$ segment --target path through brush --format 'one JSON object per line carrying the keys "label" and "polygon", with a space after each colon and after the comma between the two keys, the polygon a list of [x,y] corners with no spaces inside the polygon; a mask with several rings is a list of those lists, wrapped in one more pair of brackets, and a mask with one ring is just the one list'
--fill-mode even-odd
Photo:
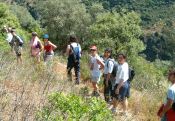
{"label": "path through brush", "polygon": [[[118,111],[118,113],[114,114],[115,120],[120,121],[140,121],[140,119],[136,119],[136,116],[133,115],[131,110],[130,108],[127,114],[128,115],[122,115],[121,111],[119,110],[121,110],[121,106],[119,106]],[[68,80],[67,79],[66,64],[64,63],[57,62],[55,66],[54,67],[55,72],[59,74],[63,75],[64,80]],[[93,90],[92,86],[89,79],[89,81],[85,80],[87,81],[83,81],[83,79],[81,79],[81,81],[80,85],[77,86],[77,87],[79,90],[87,88],[91,89],[90,90],[86,96],[87,98],[91,98],[91,94]],[[104,99],[103,96],[103,88],[101,88],[100,91],[100,98]],[[108,106],[110,110],[111,107],[112,106]]]}

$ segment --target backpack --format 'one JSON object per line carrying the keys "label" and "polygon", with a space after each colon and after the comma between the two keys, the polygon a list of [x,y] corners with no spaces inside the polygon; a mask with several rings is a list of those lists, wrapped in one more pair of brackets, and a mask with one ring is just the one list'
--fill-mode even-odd
{"label": "backpack", "polygon": [[80,60],[81,56],[80,48],[78,43],[77,42],[77,47],[74,47],[70,44],[71,49],[73,53],[73,58],[74,62],[78,62]]}
{"label": "backpack", "polygon": [[18,39],[20,47],[21,46],[23,46],[24,42],[23,40],[20,36],[16,36],[17,40]]}
{"label": "backpack", "polygon": [[111,61],[112,61],[114,65],[113,67],[112,74],[111,72],[112,77],[116,77],[117,72],[118,68],[118,63],[114,60],[110,59],[107,63],[107,68],[110,60]]}
{"label": "backpack", "polygon": [[128,82],[131,82],[133,79],[135,75],[135,71],[131,68],[129,68],[129,77]]}

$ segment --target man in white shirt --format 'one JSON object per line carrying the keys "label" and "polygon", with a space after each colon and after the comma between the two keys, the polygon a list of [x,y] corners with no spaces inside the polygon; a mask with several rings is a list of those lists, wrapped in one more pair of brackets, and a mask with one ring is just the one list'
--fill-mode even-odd
{"label": "man in white shirt", "polygon": [[113,106],[112,111],[115,112],[116,110],[116,108],[119,102],[122,102],[124,114],[127,110],[128,104],[127,98],[128,94],[128,82],[127,82],[129,78],[129,67],[127,62],[126,61],[126,56],[123,54],[119,54],[118,57],[118,63],[119,63],[117,72],[115,81],[113,87],[114,85],[114,89],[112,94],[113,98]]}
{"label": "man in white shirt", "polygon": [[68,56],[67,70],[68,74],[68,78],[71,82],[72,80],[72,75],[71,71],[73,67],[75,71],[75,75],[76,79],[75,84],[79,84],[80,82],[80,65],[81,51],[81,47],[79,43],[77,43],[77,39],[76,36],[71,35],[69,39],[70,44],[67,46],[66,52]]}
{"label": "man in white shirt", "polygon": [[104,93],[105,101],[108,102],[110,101],[112,88],[111,79],[111,75],[113,70],[114,64],[112,60],[111,62],[112,58],[111,60],[112,50],[109,48],[108,47],[105,51],[104,55],[106,59],[105,63],[104,72]]}

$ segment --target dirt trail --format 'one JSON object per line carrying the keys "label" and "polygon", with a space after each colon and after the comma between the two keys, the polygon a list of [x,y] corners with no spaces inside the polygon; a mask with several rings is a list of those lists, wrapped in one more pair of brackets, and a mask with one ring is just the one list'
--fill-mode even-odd
{"label": "dirt trail", "polygon": [[[127,115],[115,114],[115,119],[118,120],[120,119],[120,121],[142,121],[140,119],[136,119],[136,116],[133,115],[131,111],[131,109],[129,110]],[[57,73],[62,75],[63,73],[65,80],[67,78],[66,75],[67,75],[66,70],[66,65],[63,63],[58,62],[55,66],[55,69],[54,69]],[[81,84],[76,87],[80,89],[84,87],[89,87],[90,88],[90,92],[91,93],[93,89],[91,84],[90,81],[83,82],[82,80],[82,83],[79,83]],[[100,96],[103,100],[103,94],[102,91],[103,93],[103,88],[101,88],[100,91]],[[90,96],[90,95],[89,93],[89,98]],[[120,111],[120,108],[119,109]]]}

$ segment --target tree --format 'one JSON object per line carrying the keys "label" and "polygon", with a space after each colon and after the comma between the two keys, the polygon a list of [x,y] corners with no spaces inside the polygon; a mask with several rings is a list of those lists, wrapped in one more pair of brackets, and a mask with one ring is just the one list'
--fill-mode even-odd
{"label": "tree", "polygon": [[80,40],[84,40],[86,38],[87,30],[87,26],[89,25],[90,21],[90,16],[86,11],[85,5],[79,2],[79,0],[53,0],[47,0],[39,2],[38,1],[38,6],[39,6],[38,10],[40,14],[42,26],[47,28],[48,32],[51,36],[51,37],[59,46],[63,46],[67,43],[64,42],[68,39],[67,38],[68,35],[73,33],[77,35],[80,39]]}
{"label": "tree", "polygon": [[14,13],[17,17],[19,21],[21,26],[30,32],[35,31],[40,32],[40,26],[36,20],[34,20],[34,19],[26,8],[18,5],[11,5],[10,8],[12,13]]}
{"label": "tree", "polygon": [[144,49],[144,45],[143,44],[139,39],[140,36],[142,32],[141,33],[141,29],[139,25],[140,24],[140,20],[139,16],[135,13],[134,12],[124,13],[118,13],[114,12],[116,13],[107,13],[101,14],[97,17],[97,21],[92,25],[89,27],[92,37],[92,42],[90,43],[98,44],[99,48],[104,49],[105,47],[109,47],[113,48],[114,52],[114,54],[119,54],[117,53],[122,52],[126,53],[131,56],[137,55],[138,53]]}

